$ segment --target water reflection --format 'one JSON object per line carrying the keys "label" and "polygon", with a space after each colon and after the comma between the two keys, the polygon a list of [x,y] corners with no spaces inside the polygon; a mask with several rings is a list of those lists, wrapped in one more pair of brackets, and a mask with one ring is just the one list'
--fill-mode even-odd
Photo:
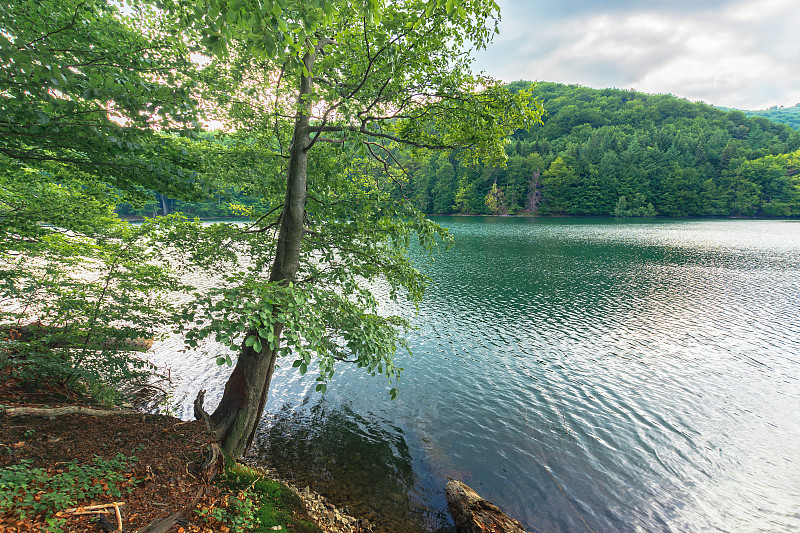
{"label": "water reflection", "polygon": [[441,512],[430,509],[414,499],[414,477],[413,460],[401,429],[371,414],[363,417],[344,404],[334,409],[325,401],[295,406],[286,404],[279,410],[266,416],[254,446],[253,456],[274,467],[281,475],[293,480],[299,487],[310,486],[324,494],[333,502],[357,516],[367,518],[377,526],[379,531],[406,533],[434,530],[447,524],[447,519]]}

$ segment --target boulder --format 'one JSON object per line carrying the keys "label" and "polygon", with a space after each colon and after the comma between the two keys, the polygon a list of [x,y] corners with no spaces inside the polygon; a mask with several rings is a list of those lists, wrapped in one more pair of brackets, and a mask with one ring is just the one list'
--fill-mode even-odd
{"label": "boulder", "polygon": [[520,522],[509,517],[505,514],[495,505],[479,496],[475,491],[465,484],[456,480],[451,480],[446,484],[445,495],[449,510],[454,520],[458,533],[525,533],[523,526]]}

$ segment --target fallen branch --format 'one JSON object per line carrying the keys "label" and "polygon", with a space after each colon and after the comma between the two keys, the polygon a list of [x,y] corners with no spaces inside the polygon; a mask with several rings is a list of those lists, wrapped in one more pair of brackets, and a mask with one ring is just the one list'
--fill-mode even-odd
{"label": "fallen branch", "polygon": [[66,328],[43,324],[40,320],[27,325],[0,325],[0,335],[11,340],[28,343],[42,341],[49,349],[65,348],[114,349],[112,350],[147,352],[152,346],[155,339],[138,337],[134,338],[121,338],[105,336],[99,339],[94,339],[90,342],[85,342],[86,334],[85,330],[73,330]]}
{"label": "fallen branch", "polygon": [[79,406],[69,406],[53,408],[17,407],[4,406],[0,405],[0,414],[5,414],[12,417],[23,416],[31,416],[49,418],[71,414],[80,414],[90,416],[108,416],[119,415],[142,414],[136,411],[126,410],[110,410],[96,409]]}
{"label": "fallen branch", "polygon": [[117,519],[118,531],[121,532],[123,531],[123,526],[121,514],[119,507],[119,506],[115,505],[114,508],[115,514]]}
{"label": "fallen branch", "polygon": [[192,502],[182,510],[175,512],[163,520],[156,520],[145,526],[137,530],[137,533],[164,533],[167,531],[177,522],[181,515],[193,509],[199,501],[205,489],[201,487],[200,489]]}
{"label": "fallen branch", "polygon": [[[98,504],[67,509],[61,513],[66,514],[72,514],[76,516],[79,516],[95,514],[103,514],[110,513],[112,508],[117,520],[117,526],[114,531],[123,532],[123,525],[121,513],[119,508],[124,505],[124,502],[113,502],[106,504]],[[106,522],[102,522],[105,519],[101,516],[101,525],[105,530],[110,530],[110,523]]]}
{"label": "fallen branch", "polygon": [[64,510],[63,513],[80,514],[90,511],[107,510],[112,507],[119,507],[124,505],[124,502],[113,502],[106,504],[100,504],[84,506],[77,507]]}

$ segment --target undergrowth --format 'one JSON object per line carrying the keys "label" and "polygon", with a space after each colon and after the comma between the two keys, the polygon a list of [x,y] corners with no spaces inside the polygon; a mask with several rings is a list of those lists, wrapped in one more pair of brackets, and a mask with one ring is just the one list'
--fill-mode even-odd
{"label": "undergrowth", "polygon": [[41,468],[32,468],[30,460],[24,460],[17,464],[0,469],[0,510],[21,521],[44,521],[48,526],[47,530],[55,533],[61,531],[60,527],[66,521],[58,516],[58,512],[70,507],[77,506],[80,501],[93,500],[100,496],[121,497],[123,492],[130,493],[137,481],[129,471],[131,464],[136,458],[118,454],[115,458],[106,460],[98,457],[91,463],[81,465],[74,461],[64,464],[62,468],[46,470]]}

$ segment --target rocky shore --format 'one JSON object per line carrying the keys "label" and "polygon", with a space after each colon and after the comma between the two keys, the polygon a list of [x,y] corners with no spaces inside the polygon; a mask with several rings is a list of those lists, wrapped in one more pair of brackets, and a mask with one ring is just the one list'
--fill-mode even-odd
{"label": "rocky shore", "polygon": [[243,460],[243,462],[252,468],[262,473],[267,477],[283,484],[290,488],[305,504],[309,516],[323,531],[331,533],[364,533],[376,531],[373,525],[365,518],[358,518],[350,515],[340,509],[323,496],[306,486],[301,489],[291,482],[278,475],[276,471],[254,461]]}

